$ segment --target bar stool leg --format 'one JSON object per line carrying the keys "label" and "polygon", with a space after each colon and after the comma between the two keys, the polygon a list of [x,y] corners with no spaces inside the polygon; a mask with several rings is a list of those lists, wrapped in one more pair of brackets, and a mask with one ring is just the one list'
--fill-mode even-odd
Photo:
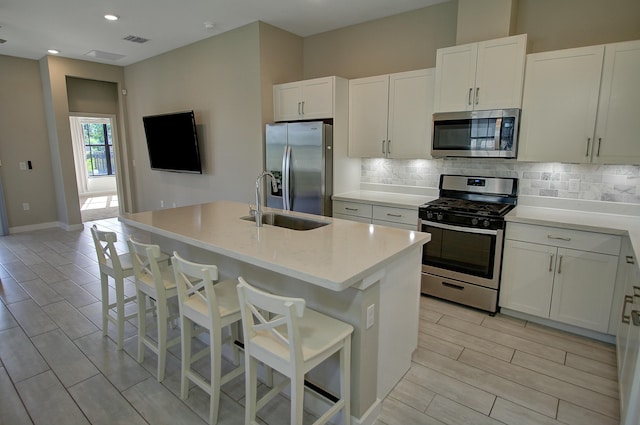
{"label": "bar stool leg", "polygon": [[157,315],[158,343],[158,366],[157,374],[159,383],[163,381],[165,373],[165,369],[167,348],[167,305],[165,301],[161,300],[157,300],[157,309],[158,313]]}
{"label": "bar stool leg", "polygon": [[108,328],[109,301],[108,275],[104,273],[100,273],[101,282],[102,314],[102,335],[103,337],[107,336]]}
{"label": "bar stool leg", "polygon": [[138,363],[142,363],[144,360],[144,340],[146,337],[146,294],[139,290],[137,290],[138,316],[139,320],[138,333],[138,350],[137,359]]}
{"label": "bar stool leg", "polygon": [[343,347],[340,351],[341,384],[341,399],[344,400],[343,413],[343,425],[350,425],[351,416],[350,411],[350,375],[351,345],[351,338],[347,338],[344,343]]}
{"label": "bar stool leg", "polygon": [[122,351],[123,347],[124,328],[125,316],[124,289],[124,283],[122,278],[115,278],[116,292],[117,319],[118,330],[117,335],[117,349]]}
{"label": "bar stool leg", "polygon": [[184,316],[182,316],[181,327],[182,348],[181,355],[181,397],[182,400],[186,400],[188,396],[189,388],[187,374],[191,367],[191,345],[193,324],[191,320]]}

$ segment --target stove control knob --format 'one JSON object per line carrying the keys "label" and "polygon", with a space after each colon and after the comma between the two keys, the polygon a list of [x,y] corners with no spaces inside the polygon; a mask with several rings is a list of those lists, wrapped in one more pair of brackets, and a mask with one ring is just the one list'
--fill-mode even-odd
{"label": "stove control knob", "polygon": [[443,215],[442,213],[438,213],[436,217],[437,220],[441,220],[443,219]]}
{"label": "stove control knob", "polygon": [[476,218],[472,218],[471,222],[474,226],[478,224],[478,219]]}
{"label": "stove control knob", "polygon": [[433,217],[433,213],[430,211],[428,211],[427,214],[427,219],[432,219]]}
{"label": "stove control knob", "polygon": [[483,222],[484,227],[489,227],[490,223],[490,221],[486,219]]}

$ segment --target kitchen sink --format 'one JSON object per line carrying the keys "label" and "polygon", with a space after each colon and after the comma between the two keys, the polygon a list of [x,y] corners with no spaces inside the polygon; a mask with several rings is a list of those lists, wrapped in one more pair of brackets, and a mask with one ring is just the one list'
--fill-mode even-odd
{"label": "kitchen sink", "polygon": [[[331,223],[328,222],[318,221],[276,213],[268,212],[262,214],[262,224],[270,225],[300,231],[310,230],[325,226]],[[255,222],[255,216],[245,216],[240,218],[243,220]]]}

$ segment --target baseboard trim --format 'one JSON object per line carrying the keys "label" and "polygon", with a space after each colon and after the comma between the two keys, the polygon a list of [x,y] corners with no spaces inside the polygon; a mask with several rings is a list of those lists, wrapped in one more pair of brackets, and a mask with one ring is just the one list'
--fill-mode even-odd
{"label": "baseboard trim", "polygon": [[71,231],[81,230],[85,227],[82,223],[73,225],[69,225],[65,223],[59,222],[46,222],[30,225],[19,226],[9,227],[9,233],[12,234],[21,233],[40,230],[54,228],[58,227],[64,229],[62,230]]}

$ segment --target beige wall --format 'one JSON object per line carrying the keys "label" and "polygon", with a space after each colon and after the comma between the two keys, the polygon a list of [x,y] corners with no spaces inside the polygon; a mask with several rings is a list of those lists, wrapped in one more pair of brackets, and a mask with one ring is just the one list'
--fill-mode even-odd
{"label": "beige wall", "polygon": [[[57,222],[54,188],[52,180],[52,168],[45,116],[44,103],[39,67],[37,61],[0,55],[0,67],[2,74],[0,81],[0,159],[0,174],[3,184],[9,227],[13,228],[43,223]],[[24,162],[32,160],[33,169],[25,171],[19,170],[19,162]],[[24,211],[22,205],[25,202],[30,204],[30,210]]]}
{"label": "beige wall", "polygon": [[91,80],[72,77],[67,77],[66,81],[67,89],[67,95],[70,112],[98,114],[109,114],[118,115],[119,96],[116,84],[112,82]]}
{"label": "beige wall", "polygon": [[[161,200],[165,207],[177,206],[225,199],[249,202],[254,198],[255,179],[262,166],[262,116],[259,43],[259,23],[255,23],[126,67],[125,72],[128,93],[126,97],[131,153],[136,165],[133,169],[136,190],[135,201],[137,211],[159,209]],[[143,115],[195,110],[203,170],[203,175],[185,174],[151,170],[148,155],[142,120]]]}
{"label": "beige wall", "polygon": [[516,34],[527,33],[529,53],[554,50],[623,41],[640,39],[640,0],[518,0],[518,5],[516,17]]}
{"label": "beige wall", "polygon": [[457,2],[455,0],[433,6],[305,38],[304,43],[304,78],[312,78],[331,75],[337,75],[348,79],[425,68],[435,67],[435,53],[437,48],[454,45],[456,36]]}

